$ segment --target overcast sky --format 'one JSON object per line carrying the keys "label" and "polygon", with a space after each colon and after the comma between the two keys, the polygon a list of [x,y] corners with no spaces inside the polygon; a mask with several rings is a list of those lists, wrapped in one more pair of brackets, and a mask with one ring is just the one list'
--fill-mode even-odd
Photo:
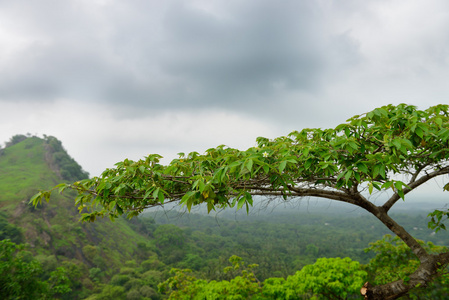
{"label": "overcast sky", "polygon": [[0,143],[8,140],[12,135],[29,133],[53,135],[62,141],[69,154],[94,176],[124,158],[139,159],[150,153],[158,153],[170,159],[180,152],[200,151],[222,144],[242,149],[254,146],[256,137],[263,136],[271,138],[307,127],[334,127],[350,117],[386,104],[410,103],[423,109],[439,103],[449,103],[449,2],[445,0],[370,0],[310,1],[224,0],[210,1],[166,0],[162,1],[126,0],[40,0],[0,0]]}

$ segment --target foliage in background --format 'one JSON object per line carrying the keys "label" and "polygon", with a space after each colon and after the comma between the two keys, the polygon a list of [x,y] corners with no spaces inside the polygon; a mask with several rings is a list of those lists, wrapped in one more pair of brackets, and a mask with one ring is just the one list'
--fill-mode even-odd
{"label": "foliage in background", "polygon": [[27,139],[27,136],[22,134],[18,134],[11,137],[10,140],[5,143],[5,147],[9,147],[19,143],[24,140]]}
{"label": "foliage in background", "polygon": [[23,234],[20,228],[20,227],[17,226],[9,222],[8,223],[7,216],[4,212],[0,212],[0,240],[4,240],[8,239],[15,243],[21,243],[23,240]]}
{"label": "foliage in background", "polygon": [[72,181],[87,179],[90,175],[85,171],[82,168],[73,158],[68,155],[66,151],[63,147],[61,141],[51,136],[45,136],[45,144],[48,154],[50,158],[50,164],[55,164],[56,170],[60,175],[63,180]]}
{"label": "foliage in background", "polygon": [[245,265],[239,257],[233,255],[229,260],[233,266],[224,268],[225,273],[232,271],[234,273],[232,279],[219,281],[198,279],[191,275],[191,270],[187,269],[182,270],[174,269],[170,272],[174,275],[159,285],[159,290],[164,293],[169,293],[169,299],[233,299],[237,300],[252,299],[288,299],[292,300],[301,299],[346,299],[357,294],[367,277],[367,273],[361,269],[360,264],[348,258],[322,258],[317,260],[315,264],[307,266],[286,279],[282,278],[269,278],[262,282],[257,279],[253,271],[257,265]]}
{"label": "foliage in background", "polygon": [[67,276],[65,268],[60,267],[53,271],[49,279],[44,281],[39,277],[44,273],[41,264],[33,257],[31,253],[25,250],[25,245],[18,245],[8,240],[2,240],[0,243],[0,294],[3,299],[48,299],[65,294],[71,291],[71,281]]}

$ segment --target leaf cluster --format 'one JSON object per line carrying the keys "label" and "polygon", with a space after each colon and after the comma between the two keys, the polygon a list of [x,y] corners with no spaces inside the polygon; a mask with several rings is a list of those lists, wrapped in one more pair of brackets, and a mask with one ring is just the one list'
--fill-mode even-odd
{"label": "leaf cluster", "polygon": [[357,293],[367,276],[366,272],[362,270],[359,263],[348,258],[322,258],[317,260],[315,264],[306,266],[295,274],[286,278],[269,278],[262,282],[258,281],[252,270],[256,265],[245,266],[240,257],[232,256],[229,261],[234,265],[227,268],[223,271],[241,270],[241,273],[230,280],[214,281],[208,281],[194,277],[189,269],[182,270],[172,269],[172,276],[159,285],[159,290],[170,295],[168,299],[287,299],[294,300],[305,299],[344,299]]}
{"label": "leaf cluster", "polygon": [[[189,209],[204,202],[209,212],[218,208],[232,207],[248,209],[253,203],[253,195],[289,197],[317,196],[345,202],[368,208],[362,192],[393,190],[393,196],[387,203],[389,209],[397,200],[429,179],[449,172],[447,161],[449,154],[449,114],[448,105],[437,105],[422,111],[411,105],[401,104],[396,106],[388,105],[364,114],[355,116],[333,129],[305,129],[274,139],[258,137],[256,146],[243,151],[221,145],[207,150],[204,155],[194,152],[187,154],[179,153],[179,158],[173,160],[166,166],[160,164],[161,155],[153,154],[137,162],[127,159],[104,171],[101,176],[57,186],[60,191],[70,188],[77,191],[76,205],[83,214],[82,221],[93,221],[98,217],[109,216],[112,220],[125,213],[130,217],[138,215],[146,208],[162,205],[168,202],[178,202]],[[32,200],[35,205],[50,196],[51,191],[38,193]],[[399,174],[410,178],[407,182],[397,180]]]}

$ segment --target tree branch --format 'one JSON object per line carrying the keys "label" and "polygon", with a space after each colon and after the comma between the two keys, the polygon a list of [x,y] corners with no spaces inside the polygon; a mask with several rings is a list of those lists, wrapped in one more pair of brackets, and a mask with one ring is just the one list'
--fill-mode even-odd
{"label": "tree branch", "polygon": [[[449,166],[446,166],[446,167],[425,175],[421,177],[417,180],[413,180],[413,176],[412,179],[408,185],[411,188],[405,188],[403,189],[404,195],[405,195],[419,186],[431,179],[440,175],[449,174]],[[383,207],[387,213],[391,208],[400,198],[399,194],[396,191],[390,198],[383,206]],[[418,176],[418,173],[414,174]],[[419,172],[422,171],[421,169]]]}
{"label": "tree branch", "polygon": [[421,262],[426,259],[429,254],[426,251],[417,241],[414,237],[409,234],[404,228],[397,223],[388,215],[386,210],[382,207],[377,207],[377,211],[374,215],[386,226],[402,240],[406,243],[406,244],[418,258]]}
{"label": "tree branch", "polygon": [[416,271],[409,276],[410,279],[406,281],[403,279],[378,286],[371,286],[368,282],[364,285],[366,288],[361,290],[362,295],[369,300],[391,300],[396,299],[408,293],[410,290],[419,286],[425,288],[428,283],[432,281],[434,277],[440,275],[439,271],[443,269],[449,262],[449,252],[436,255],[428,255],[426,260],[422,261]]}
{"label": "tree branch", "polygon": [[358,198],[355,197],[343,192],[326,190],[316,189],[310,189],[299,188],[288,185],[288,189],[293,192],[293,196],[304,197],[308,197],[308,196],[324,198],[343,202],[355,205],[366,209],[365,207],[365,203],[361,203]]}

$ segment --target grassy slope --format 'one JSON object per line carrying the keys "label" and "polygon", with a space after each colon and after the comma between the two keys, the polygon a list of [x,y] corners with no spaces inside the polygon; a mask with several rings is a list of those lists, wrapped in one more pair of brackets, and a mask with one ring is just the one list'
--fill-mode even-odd
{"label": "grassy slope", "polygon": [[14,209],[19,201],[24,201],[39,189],[49,187],[58,182],[58,176],[50,171],[45,161],[43,143],[44,141],[36,137],[33,137],[10,147],[5,149],[3,154],[0,157],[0,207],[7,210]]}
{"label": "grassy slope", "polygon": [[[137,242],[147,242],[145,238],[131,229],[128,222],[122,219],[113,223],[108,220],[103,220],[94,224],[78,223],[79,215],[73,204],[73,197],[57,195],[49,202],[36,209],[28,204],[30,198],[40,189],[45,189],[53,186],[61,182],[56,173],[51,170],[46,161],[45,140],[36,137],[32,137],[5,149],[0,158],[0,211],[5,212],[10,222],[22,228],[27,242],[34,248],[34,252],[46,255],[55,255],[60,259],[75,259],[83,262],[89,267],[97,267],[114,270],[120,267],[124,261],[132,259]],[[87,255],[83,249],[88,244],[96,247],[95,255]]]}

